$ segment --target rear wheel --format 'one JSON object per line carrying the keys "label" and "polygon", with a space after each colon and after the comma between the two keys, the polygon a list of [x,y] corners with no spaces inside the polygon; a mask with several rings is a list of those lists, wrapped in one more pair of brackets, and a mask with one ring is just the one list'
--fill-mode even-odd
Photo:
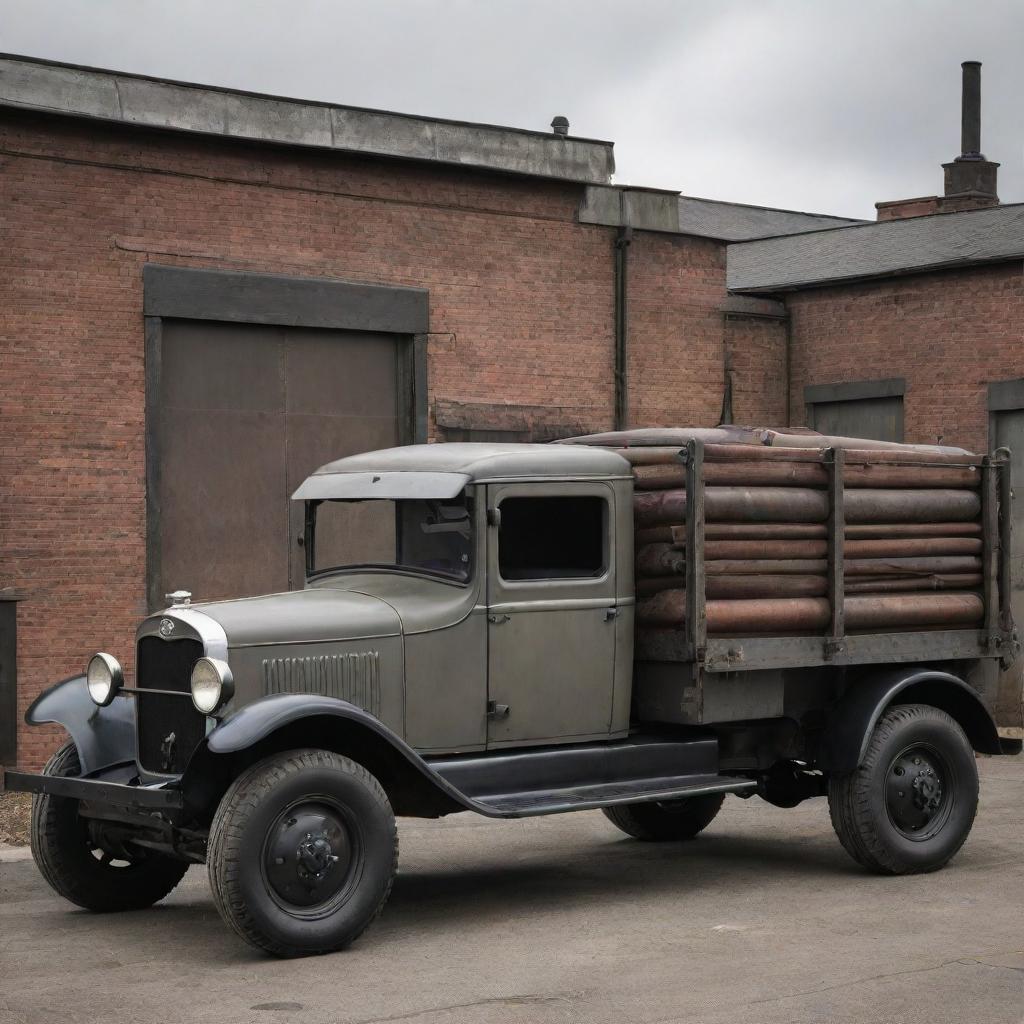
{"label": "rear wheel", "polygon": [[724,793],[700,795],[669,801],[628,804],[604,808],[602,813],[615,825],[630,836],[645,841],[677,841],[694,839],[716,816],[724,803]]}
{"label": "rear wheel", "polygon": [[829,806],[833,826],[844,848],[860,864],[878,873],[899,874],[933,871],[945,865],[960,849],[971,830],[978,803],[978,773],[973,749],[959,725],[946,713],[929,705],[904,705],[891,708],[881,717],[872,734],[863,763],[854,772],[830,777],[828,787]]}
{"label": "rear wheel", "polygon": [[357,938],[380,913],[389,895],[397,865],[397,833],[394,815],[387,797],[377,780],[363,766],[330,751],[298,750],[272,756],[248,769],[233,783],[222,800],[211,827],[207,864],[214,898],[222,917],[245,941],[274,955],[292,957],[326,953],[343,948]]}
{"label": "rear wheel", "polygon": [[[32,798],[31,847],[34,860],[46,881],[60,895],[79,906],[98,913],[142,909],[159,901],[172,891],[187,871],[189,863],[140,847],[134,847],[128,839],[115,851],[91,830],[89,821],[78,815],[79,800],[39,793]],[[74,743],[69,741],[54,754],[43,770],[45,776],[76,776],[80,774],[80,762]]]}

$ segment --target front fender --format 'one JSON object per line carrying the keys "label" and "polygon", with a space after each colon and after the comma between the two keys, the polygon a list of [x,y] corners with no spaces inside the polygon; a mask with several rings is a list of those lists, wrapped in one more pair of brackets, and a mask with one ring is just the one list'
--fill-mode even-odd
{"label": "front fender", "polygon": [[406,803],[430,805],[439,813],[468,809],[488,813],[478,802],[460,792],[429,766],[407,743],[362,708],[340,699],[312,694],[278,694],[267,696],[236,710],[215,727],[192,756],[181,783],[188,804],[196,810],[207,813],[242,767],[272,752],[306,746],[323,746],[361,761],[381,782],[399,813]]}
{"label": "front fender", "polygon": [[118,695],[107,707],[99,708],[89,696],[85,675],[78,675],[56,684],[45,691],[30,705],[25,716],[26,723],[35,725],[53,723],[62,726],[70,735],[76,746],[83,776],[113,765],[134,761],[136,757],[136,724],[134,700],[123,694]]}
{"label": "front fender", "polygon": [[946,671],[919,669],[895,669],[853,682],[829,713],[816,764],[822,771],[851,772],[863,762],[872,733],[882,714],[892,703],[920,703],[932,705],[950,714],[964,730],[974,749],[982,753],[997,754],[1002,752],[996,724],[977,693],[962,680]]}

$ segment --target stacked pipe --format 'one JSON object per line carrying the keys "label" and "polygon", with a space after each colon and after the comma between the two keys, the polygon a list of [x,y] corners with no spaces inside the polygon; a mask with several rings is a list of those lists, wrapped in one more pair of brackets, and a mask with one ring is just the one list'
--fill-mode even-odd
{"label": "stacked pipe", "polygon": [[[981,468],[979,458],[955,449],[890,445],[878,447],[846,447],[842,467],[844,516],[843,575],[845,628],[849,633],[974,627],[983,619],[982,582]],[[828,440],[856,444],[854,440],[785,436],[768,444],[717,440],[704,444],[704,567],[708,635],[774,635],[822,633],[832,621],[828,577],[829,468],[821,445]],[[617,448],[633,466],[635,489],[637,623],[640,629],[683,629],[686,613],[686,531],[687,505],[685,448],[650,444]]]}

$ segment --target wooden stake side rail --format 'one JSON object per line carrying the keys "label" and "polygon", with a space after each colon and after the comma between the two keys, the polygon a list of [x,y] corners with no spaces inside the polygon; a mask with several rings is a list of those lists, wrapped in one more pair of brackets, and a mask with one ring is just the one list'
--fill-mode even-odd
{"label": "wooden stake side rail", "polygon": [[831,606],[831,622],[829,634],[824,643],[823,652],[827,661],[844,650],[845,622],[844,557],[845,534],[844,481],[845,451],[840,448],[829,448],[825,454],[829,477],[828,555],[828,595]]}
{"label": "wooden stake side rail", "polygon": [[[844,611],[845,500],[844,469],[850,460],[845,449],[829,448],[813,453],[787,450],[786,455],[819,459],[828,471],[827,566],[827,592],[831,607],[831,619],[826,635],[772,636],[707,636],[705,541],[706,529],[705,457],[710,455],[701,439],[692,439],[676,455],[685,468],[687,506],[685,529],[685,630],[648,630],[638,641],[635,656],[639,661],[690,662],[698,675],[702,668],[712,673],[868,663],[965,660],[996,656],[1008,659],[1018,650],[1010,610],[1010,488],[1008,452],[1002,449],[983,459],[971,458],[972,465],[981,465],[982,593],[985,609],[983,627],[847,634]],[[898,454],[886,452],[889,464],[899,464]],[[920,461],[907,459],[907,465],[921,465]]]}

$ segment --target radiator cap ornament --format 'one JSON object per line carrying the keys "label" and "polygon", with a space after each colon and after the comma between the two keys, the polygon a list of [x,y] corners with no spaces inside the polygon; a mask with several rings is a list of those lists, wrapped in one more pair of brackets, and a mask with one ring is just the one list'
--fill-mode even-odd
{"label": "radiator cap ornament", "polygon": [[169,601],[172,608],[184,608],[190,606],[192,594],[185,590],[178,590],[165,595],[165,599]]}

